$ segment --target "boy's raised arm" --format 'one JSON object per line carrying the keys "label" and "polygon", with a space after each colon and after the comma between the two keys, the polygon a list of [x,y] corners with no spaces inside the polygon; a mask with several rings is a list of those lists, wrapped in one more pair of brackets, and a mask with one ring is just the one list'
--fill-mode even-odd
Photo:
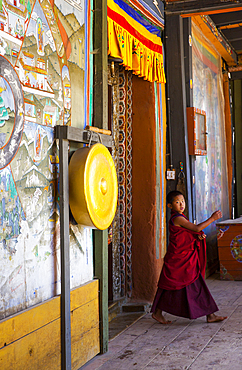
{"label": "boy's raised arm", "polygon": [[208,226],[213,222],[221,218],[222,216],[222,212],[219,210],[218,210],[214,212],[208,219],[197,225],[194,224],[190,222],[190,221],[183,217],[176,217],[173,222],[174,222],[174,225],[186,228],[193,231],[198,232],[202,231],[202,230]]}

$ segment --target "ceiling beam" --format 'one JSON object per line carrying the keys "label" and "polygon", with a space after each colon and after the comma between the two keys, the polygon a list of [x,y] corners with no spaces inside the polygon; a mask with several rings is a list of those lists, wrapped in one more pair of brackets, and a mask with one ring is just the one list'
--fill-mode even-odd
{"label": "ceiling beam", "polygon": [[242,65],[239,66],[231,67],[228,68],[228,71],[232,73],[233,72],[242,72]]}
{"label": "ceiling beam", "polygon": [[231,12],[235,11],[242,10],[242,0],[227,0],[204,0],[196,1],[193,0],[189,1],[183,1],[167,2],[166,0],[165,7],[165,11],[166,15],[173,14],[178,14],[184,16],[190,16],[194,14],[207,14],[205,15],[221,12]]}
{"label": "ceiling beam", "polygon": [[229,39],[230,42],[241,40],[241,49],[242,47],[242,27],[236,27],[238,28],[224,29],[222,31],[223,33],[227,39]]}
{"label": "ceiling beam", "polygon": [[232,11],[234,12],[215,14],[210,16],[218,28],[224,26],[230,25],[237,24],[242,22],[242,11]]}
{"label": "ceiling beam", "polygon": [[242,51],[242,40],[238,40],[236,41],[232,41],[231,44],[233,47],[237,52],[237,53],[241,53]]}
{"label": "ceiling beam", "polygon": [[231,80],[241,80],[242,78],[242,71],[237,71],[239,72],[232,72],[231,75]]}

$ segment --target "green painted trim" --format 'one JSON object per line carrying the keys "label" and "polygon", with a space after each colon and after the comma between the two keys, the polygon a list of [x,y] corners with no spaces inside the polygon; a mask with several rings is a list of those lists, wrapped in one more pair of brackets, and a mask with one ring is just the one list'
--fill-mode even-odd
{"label": "green painted trim", "polygon": [[[93,115],[93,75],[94,67],[93,58],[93,54],[90,54],[90,83],[89,108],[89,118],[88,116],[89,121],[89,125],[92,125]],[[93,28],[94,30],[93,23],[94,19],[93,14],[93,0],[90,0],[90,6],[91,10],[90,23],[91,27],[90,32],[90,50],[93,50]]]}
{"label": "green painted trim", "polygon": [[[94,40],[94,75],[93,94],[94,126],[97,127],[107,129],[108,127],[108,65],[107,42],[107,0],[94,0],[94,18],[93,16],[94,24],[93,32]],[[99,301],[100,324],[99,328],[100,332],[100,353],[104,353],[108,351],[108,270],[108,233],[107,231],[94,230],[94,271],[95,277],[99,279],[100,288]]]}
{"label": "green painted trim", "polygon": [[108,231],[94,230],[94,272],[95,278],[99,278],[99,322],[100,344],[100,353],[106,353],[108,350],[108,332],[109,328],[108,321]]}

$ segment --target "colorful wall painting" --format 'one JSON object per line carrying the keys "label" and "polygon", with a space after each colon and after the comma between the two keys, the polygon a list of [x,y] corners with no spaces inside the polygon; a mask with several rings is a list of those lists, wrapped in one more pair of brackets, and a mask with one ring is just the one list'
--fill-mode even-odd
{"label": "colorful wall painting", "polygon": [[[69,77],[63,81],[67,81],[68,78],[71,86],[71,97],[72,107],[71,124],[76,127],[83,128],[86,124],[86,113],[89,109],[89,99],[85,98],[85,94],[90,95],[89,81],[88,77],[86,80],[87,88],[85,85],[85,79],[86,75],[85,70],[85,66],[90,60],[85,57],[90,55],[90,42],[87,42],[87,32],[85,31],[86,23],[90,21],[88,2],[83,0],[57,0],[55,3],[55,11],[58,18],[58,22],[61,22],[66,32],[66,36],[70,43],[71,52],[67,54]],[[67,85],[64,87],[66,94],[68,90]],[[85,18],[86,14],[89,14],[89,17]],[[69,98],[65,95],[65,99]]]}
{"label": "colorful wall painting", "polygon": [[234,259],[238,262],[242,263],[242,234],[238,235],[232,240],[230,245],[231,253]]}
{"label": "colorful wall painting", "polygon": [[[195,167],[196,191],[196,220],[198,224],[210,216],[216,209],[221,209],[223,213],[223,219],[229,219],[229,209],[227,175],[227,167],[225,137],[225,124],[224,117],[223,96],[220,63],[220,56],[213,47],[204,37],[197,27],[194,24],[192,28],[193,46],[193,103],[194,107],[204,110],[206,113],[207,129],[207,142],[208,152],[207,156],[196,156]],[[216,244],[216,224],[212,223],[205,231],[208,236],[208,241],[212,244]],[[215,260],[217,256],[217,249],[208,248],[208,259]]]}
{"label": "colorful wall painting", "polygon": [[4,57],[0,56],[0,87],[1,97],[0,101],[1,105],[0,118],[1,118],[0,135],[1,146],[0,159],[0,169],[5,167],[10,163],[18,149],[22,134],[24,119],[24,114],[23,109],[24,103],[22,93],[21,84],[15,71],[11,65]]}
{"label": "colorful wall painting", "polygon": [[[0,4],[0,218],[0,319],[15,313],[60,293],[60,248],[58,186],[59,163],[58,144],[54,137],[54,126],[59,125],[72,125],[84,128],[85,115],[84,108],[84,91],[88,92],[85,98],[89,105],[91,71],[88,70],[85,53],[91,37],[91,31],[84,22],[91,22],[86,13],[90,14],[91,2],[60,0],[54,4],[47,0],[37,1],[2,0]],[[93,278],[92,241],[92,231],[77,225],[70,228],[71,289]],[[78,106],[73,109],[74,103]]]}

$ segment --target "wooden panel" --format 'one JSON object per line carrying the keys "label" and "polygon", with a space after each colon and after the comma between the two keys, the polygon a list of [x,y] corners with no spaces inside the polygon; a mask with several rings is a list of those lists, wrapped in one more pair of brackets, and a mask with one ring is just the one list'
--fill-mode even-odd
{"label": "wooden panel", "polygon": [[[60,295],[41,304],[37,305],[11,317],[3,320],[0,323],[0,348],[28,334],[33,331],[38,329],[43,326],[60,317]],[[85,284],[79,288],[71,291],[71,311],[93,300],[97,296],[98,286],[98,279],[93,281]]]}
{"label": "wooden panel", "polygon": [[[0,354],[0,368],[6,370],[22,370],[26,368],[35,370],[42,369],[60,370],[61,366],[60,326],[60,318],[48,325],[12,344],[1,349]],[[72,369],[78,369],[97,354],[99,351],[99,328],[98,325],[80,336],[78,340],[72,338]],[[79,325],[73,321],[72,328]]]}
{"label": "wooden panel", "polygon": [[233,278],[233,280],[241,281],[242,279],[242,271],[234,270],[227,270],[227,273],[231,275]]}
{"label": "wooden panel", "polygon": [[220,231],[221,234],[221,232],[224,234],[218,236],[218,247],[221,247],[230,246],[231,243],[234,238],[239,235],[242,235],[242,225],[232,225],[234,226],[230,226],[228,230],[223,233],[223,231]]}
{"label": "wooden panel", "polygon": [[222,238],[218,240],[218,247],[230,247],[231,242],[232,242],[235,237],[242,234],[242,233],[241,231],[239,235],[239,233],[234,234],[232,233],[226,238]]}
{"label": "wooden panel", "polygon": [[5,370],[44,369],[59,370],[61,366],[60,347],[60,319],[59,319],[25,336],[19,340],[5,347],[0,350],[0,368]]}
{"label": "wooden panel", "polygon": [[[227,270],[240,271],[241,275],[242,273],[242,263],[238,263],[238,262],[234,260],[234,261],[223,260],[224,261],[220,261],[220,267],[222,266],[226,268]],[[234,262],[235,262],[237,263],[235,264]]]}
{"label": "wooden panel", "polygon": [[43,303],[28,309],[20,313],[3,320],[0,323],[0,348],[13,342],[26,335],[55,320],[60,317],[60,297],[56,297]]}
{"label": "wooden panel", "polygon": [[230,262],[226,261],[222,261],[220,264],[220,278],[224,280],[242,280],[242,268],[241,270],[235,269],[233,269],[233,266],[231,266]]}
{"label": "wooden panel", "polygon": [[[242,263],[237,261],[232,255],[230,245],[234,238],[238,236],[238,235],[242,235],[242,224],[238,224],[234,223],[235,224],[231,224],[217,225],[218,231],[218,249],[220,265],[220,275],[221,279],[228,280],[242,280]],[[226,230],[227,225],[229,227],[227,231],[223,231],[223,229]],[[236,222],[236,220],[233,221]]]}
{"label": "wooden panel", "polygon": [[218,248],[219,256],[219,260],[222,261],[232,261],[230,262],[234,261],[235,264],[241,265],[241,270],[242,268],[242,263],[239,262],[235,260],[231,253],[230,247],[220,247]]}
{"label": "wooden panel", "polygon": [[79,341],[72,344],[72,370],[77,370],[96,355],[100,352],[99,337],[99,327],[96,327],[85,333]]}
{"label": "wooden panel", "polygon": [[87,304],[73,311],[71,317],[72,339],[72,343],[79,341],[81,336],[91,328],[98,326],[99,321],[98,312],[98,300],[96,299]]}
{"label": "wooden panel", "polygon": [[71,291],[71,311],[89,302],[97,297],[98,286],[99,284],[98,280],[94,280],[83,285],[82,284],[81,289],[75,289]]}
{"label": "wooden panel", "polygon": [[[37,369],[45,370],[49,369],[53,370],[61,368],[60,307],[60,297],[58,296],[44,303],[22,312],[0,322],[0,363],[0,369],[8,370]],[[71,320],[72,364],[73,369],[77,369],[96,355],[100,351],[99,340],[99,323],[98,300],[98,281],[95,280],[76,289],[71,292]]]}
{"label": "wooden panel", "polygon": [[[206,112],[198,108],[192,107],[188,107],[186,108],[187,114],[187,122],[188,138],[188,142],[189,154],[192,155],[206,155],[207,153],[207,143],[206,130],[207,132],[206,123]],[[201,115],[204,119],[204,124],[202,128],[198,123],[198,117],[201,117]],[[198,142],[202,139],[202,135],[204,135],[204,144],[203,148],[200,148],[200,143]],[[197,132],[199,134],[196,136]],[[196,115],[197,117],[197,122],[196,119]]]}

